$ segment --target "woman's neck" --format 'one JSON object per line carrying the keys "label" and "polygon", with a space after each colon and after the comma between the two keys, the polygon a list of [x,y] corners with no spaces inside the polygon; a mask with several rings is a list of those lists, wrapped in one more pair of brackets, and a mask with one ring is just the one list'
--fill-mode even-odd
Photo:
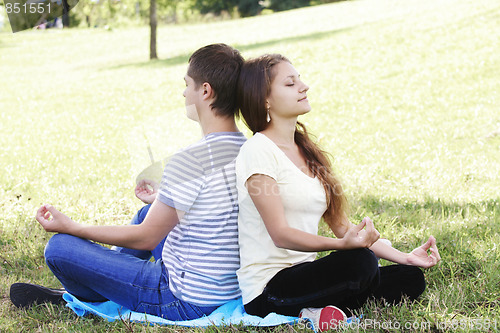
{"label": "woman's neck", "polygon": [[287,148],[295,146],[295,141],[294,137],[296,128],[297,118],[292,119],[281,119],[271,120],[271,121],[266,129],[261,132],[264,134],[276,144],[283,148]]}

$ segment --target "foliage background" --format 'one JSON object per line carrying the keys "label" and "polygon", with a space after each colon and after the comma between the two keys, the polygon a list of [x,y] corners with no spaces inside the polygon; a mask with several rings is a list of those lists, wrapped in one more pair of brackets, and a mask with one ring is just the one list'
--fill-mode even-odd
{"label": "foliage background", "polygon": [[[158,23],[163,24],[174,24],[192,22],[208,21],[253,16],[263,13],[269,13],[331,2],[337,2],[343,0],[158,0],[157,7]],[[150,0],[83,0],[74,8],[70,12],[70,27],[103,27],[112,28],[137,25],[143,25],[149,23],[149,8]],[[4,3],[0,3],[0,15],[5,21],[4,29],[8,31],[8,20],[7,15],[3,7]]]}

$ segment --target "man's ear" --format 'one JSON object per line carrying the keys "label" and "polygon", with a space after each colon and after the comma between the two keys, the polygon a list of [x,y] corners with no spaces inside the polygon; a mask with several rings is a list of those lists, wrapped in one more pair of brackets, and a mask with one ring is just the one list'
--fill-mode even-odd
{"label": "man's ear", "polygon": [[214,96],[214,92],[211,86],[208,82],[204,82],[201,87],[202,91],[202,96],[203,100],[212,99]]}

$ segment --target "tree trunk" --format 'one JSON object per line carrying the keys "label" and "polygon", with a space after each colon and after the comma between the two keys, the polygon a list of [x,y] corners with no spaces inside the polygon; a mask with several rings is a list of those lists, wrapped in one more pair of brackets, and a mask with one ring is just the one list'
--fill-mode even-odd
{"label": "tree trunk", "polygon": [[156,44],[157,21],[156,8],[156,0],[150,0],[150,28],[151,32],[150,37],[150,59],[157,59]]}
{"label": "tree trunk", "polygon": [[63,12],[62,19],[63,27],[65,27],[65,28],[70,26],[69,9],[69,5],[67,1],[68,0],[63,0]]}

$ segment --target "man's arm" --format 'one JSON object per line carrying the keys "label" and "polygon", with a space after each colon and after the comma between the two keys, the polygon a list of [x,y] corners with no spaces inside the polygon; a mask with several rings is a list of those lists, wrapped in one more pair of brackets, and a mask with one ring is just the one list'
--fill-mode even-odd
{"label": "man's arm", "polygon": [[155,200],[156,199],[159,186],[155,181],[150,180],[146,179],[142,179],[137,185],[135,189],[135,194],[138,199],[147,204],[152,204]]}
{"label": "man's arm", "polygon": [[141,224],[135,225],[125,225],[99,226],[77,223],[50,205],[43,205],[37,212],[36,219],[46,231],[53,232],[64,233],[102,243],[139,250],[152,250],[160,243],[177,224],[185,213],[177,210],[156,200],[153,203],[145,219]]}

